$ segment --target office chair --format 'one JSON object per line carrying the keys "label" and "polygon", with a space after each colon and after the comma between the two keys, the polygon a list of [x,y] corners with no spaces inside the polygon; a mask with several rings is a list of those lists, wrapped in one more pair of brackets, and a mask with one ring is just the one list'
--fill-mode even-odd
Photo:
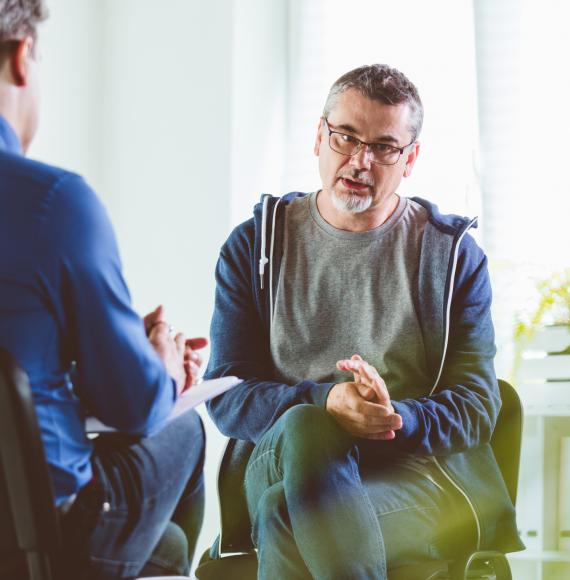
{"label": "office chair", "polygon": [[[55,507],[53,490],[48,470],[29,383],[27,376],[8,352],[0,347],[0,508],[2,515],[0,522],[0,539],[8,542],[8,546],[0,545],[0,553],[8,548],[15,553],[14,570],[10,580],[71,580],[54,577],[54,563],[64,549],[59,514]],[[183,577],[159,577],[172,580]],[[6,562],[0,562],[0,575],[2,566]]]}
{"label": "office chair", "polygon": [[[230,439],[221,463],[219,473],[224,475],[218,481],[220,501],[221,532],[212,549],[204,553],[196,573],[198,580],[215,580],[222,577],[226,580],[256,580],[257,558],[250,539],[250,525],[246,502],[240,496],[243,485],[247,460],[254,446],[252,443]],[[497,551],[480,551],[461,554],[452,561],[434,561],[388,570],[389,580],[465,580],[477,579],[512,580],[512,575],[505,554]],[[516,501],[522,432],[522,406],[516,390],[505,381],[499,380],[502,405],[491,441],[491,445],[513,505]]]}

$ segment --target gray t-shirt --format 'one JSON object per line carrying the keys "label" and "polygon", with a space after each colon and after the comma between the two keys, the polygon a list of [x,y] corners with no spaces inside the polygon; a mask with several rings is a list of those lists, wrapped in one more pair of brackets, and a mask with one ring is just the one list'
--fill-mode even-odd
{"label": "gray t-shirt", "polygon": [[317,193],[294,200],[287,208],[285,220],[284,251],[276,296],[275,310],[271,334],[271,351],[276,371],[282,381],[292,383],[305,379],[321,382],[342,382],[352,379],[351,375],[337,371],[335,365],[337,360],[358,354],[378,369],[394,399],[404,398],[409,388],[423,386],[426,392],[431,385],[420,325],[418,318],[418,274],[422,238],[428,215],[424,208],[410,199],[400,198],[398,206],[390,218],[380,226],[367,232],[351,232],[337,229],[326,222],[319,213],[316,202]]}

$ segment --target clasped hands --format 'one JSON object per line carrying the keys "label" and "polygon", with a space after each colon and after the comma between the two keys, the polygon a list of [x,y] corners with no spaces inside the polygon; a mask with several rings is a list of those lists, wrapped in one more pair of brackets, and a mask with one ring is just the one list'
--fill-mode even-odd
{"label": "clasped hands", "polygon": [[349,359],[344,359],[337,362],[336,366],[338,370],[352,372],[354,380],[350,382],[339,383],[333,386],[327,398],[326,408],[347,432],[358,437],[377,440],[389,440],[395,438],[395,431],[402,427],[402,417],[395,412],[385,383],[375,368],[365,361],[358,355],[354,355]]}
{"label": "clasped hands", "polygon": [[178,394],[182,393],[197,381],[202,359],[196,351],[206,346],[208,342],[206,338],[193,338],[187,339],[183,333],[172,334],[172,328],[166,321],[164,317],[164,309],[162,304],[143,318],[146,333],[151,344],[163,362],[170,376],[175,380]]}

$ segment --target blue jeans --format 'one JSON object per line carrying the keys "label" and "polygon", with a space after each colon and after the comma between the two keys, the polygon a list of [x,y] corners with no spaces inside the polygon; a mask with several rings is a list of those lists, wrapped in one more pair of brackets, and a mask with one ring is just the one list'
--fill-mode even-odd
{"label": "blue jeans", "polygon": [[356,439],[345,432],[326,410],[312,405],[299,405],[288,410],[258,442],[247,466],[245,482],[248,507],[253,527],[253,539],[258,551],[259,580],[274,578],[291,580],[313,578],[320,579],[386,579],[388,564],[391,568],[441,557],[439,545],[441,523],[447,506],[446,495],[437,482],[406,467],[379,461],[374,442]]}
{"label": "blue jeans", "polygon": [[94,580],[107,580],[145,575],[170,574],[183,575],[188,574],[197,538],[203,520],[204,502],[203,470],[205,437],[201,419],[195,411],[190,411],[169,422],[161,431],[150,437],[139,439],[117,434],[105,435],[96,440],[93,459],[94,481],[80,492],[70,511],[63,519],[65,553],[63,558],[65,570],[61,577]]}

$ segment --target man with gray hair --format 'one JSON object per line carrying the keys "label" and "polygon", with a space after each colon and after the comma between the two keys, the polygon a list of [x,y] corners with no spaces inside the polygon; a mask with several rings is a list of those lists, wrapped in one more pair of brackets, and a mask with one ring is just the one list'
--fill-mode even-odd
{"label": "man with gray hair", "polygon": [[252,219],[237,227],[223,246],[217,268],[216,304],[211,329],[212,349],[207,376],[237,375],[245,379],[237,388],[209,402],[209,412],[222,433],[241,441],[232,447],[251,452],[245,471],[245,493],[258,560],[258,578],[386,579],[388,570],[437,558],[446,559],[462,541],[484,550],[490,546],[513,550],[519,547],[512,505],[489,444],[501,402],[493,366],[495,350],[487,259],[468,232],[476,220],[440,214],[436,206],[420,198],[406,198],[396,193],[402,178],[410,176],[419,155],[423,107],[416,87],[398,70],[378,64],[352,70],[334,82],[319,123],[314,147],[323,187],[311,194],[290,193],[279,199],[264,195]]}
{"label": "man with gray hair", "polygon": [[[185,340],[183,333],[172,337],[161,306],[142,320],[133,310],[124,278],[112,227],[99,199],[79,175],[23,157],[37,129],[38,101],[37,25],[47,16],[43,0],[0,0],[0,249],[0,347],[11,354],[28,375],[64,538],[62,554],[52,554],[53,577],[62,580],[130,578],[161,573],[187,574],[203,516],[204,494],[202,472],[205,440],[201,421],[195,410],[168,420],[177,395],[191,385],[200,359],[193,349],[204,345],[204,339]],[[12,527],[6,482],[0,471],[0,578],[12,580],[28,577]],[[120,432],[91,441],[85,434],[85,416],[88,411],[106,424]]]}

